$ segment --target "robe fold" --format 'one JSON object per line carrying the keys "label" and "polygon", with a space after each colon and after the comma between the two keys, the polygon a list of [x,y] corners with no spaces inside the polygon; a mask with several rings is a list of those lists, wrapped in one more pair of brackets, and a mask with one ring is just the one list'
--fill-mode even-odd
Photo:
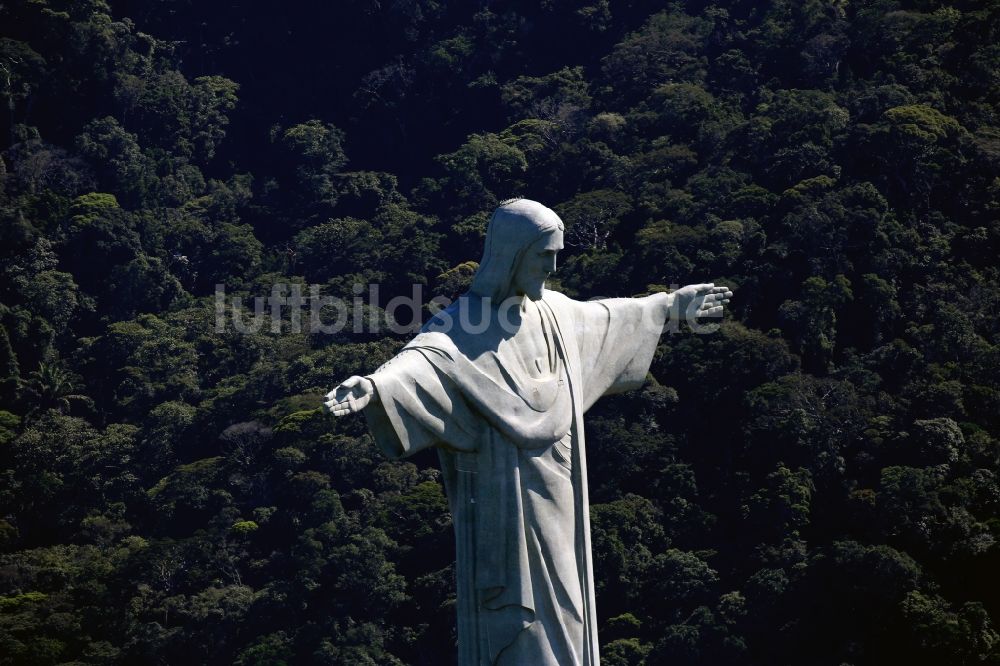
{"label": "robe fold", "polygon": [[[375,383],[379,400],[364,410],[371,433],[386,454],[396,459],[436,445],[456,532],[459,665],[529,664],[533,666],[596,666],[599,660],[591,551],[583,414],[600,396],[639,387],[646,377],[666,315],[663,305],[651,299],[613,299],[579,302],[548,290],[540,301],[525,301],[525,307],[537,308],[537,315],[512,334],[501,329],[494,309],[488,328],[473,334],[458,326],[440,327],[442,320],[458,321],[458,301],[431,322],[391,360],[367,377]],[[466,296],[466,305],[479,306],[476,296]]]}

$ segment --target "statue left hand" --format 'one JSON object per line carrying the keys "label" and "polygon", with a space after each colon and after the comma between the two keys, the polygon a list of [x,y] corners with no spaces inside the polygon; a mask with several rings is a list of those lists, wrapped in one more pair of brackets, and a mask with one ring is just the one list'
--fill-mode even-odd
{"label": "statue left hand", "polygon": [[679,289],[671,294],[675,299],[674,304],[682,319],[691,320],[701,316],[718,317],[722,315],[724,305],[728,304],[733,292],[724,286],[716,286],[712,283],[688,285]]}
{"label": "statue left hand", "polygon": [[358,376],[352,376],[327,394],[324,407],[335,416],[341,416],[363,410],[377,395],[375,386],[371,379]]}

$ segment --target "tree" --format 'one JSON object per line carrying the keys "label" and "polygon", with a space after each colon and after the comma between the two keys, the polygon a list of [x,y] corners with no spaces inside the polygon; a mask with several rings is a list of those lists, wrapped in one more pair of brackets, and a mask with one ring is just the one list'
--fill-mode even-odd
{"label": "tree", "polygon": [[615,46],[612,52],[603,58],[602,69],[609,96],[622,106],[631,106],[648,91],[660,85],[674,81],[699,82],[705,75],[705,60],[699,54],[708,26],[707,21],[689,16],[681,12],[664,11],[651,16],[639,31],[633,32]]}
{"label": "tree", "polygon": [[135,135],[126,131],[114,117],[108,116],[101,119],[96,119],[85,125],[82,132],[76,139],[76,148],[82,156],[89,160],[98,175],[98,179],[101,186],[132,205],[136,205],[143,201],[155,181],[155,169],[151,160],[142,151]]}
{"label": "tree", "polygon": [[792,338],[798,350],[803,356],[803,363],[806,368],[821,372],[829,368],[836,348],[837,322],[837,310],[845,303],[853,299],[850,283],[843,275],[838,275],[831,283],[816,276],[803,281],[801,300],[790,300],[782,305],[779,314],[786,326],[792,333]]}
{"label": "tree", "polygon": [[43,79],[46,63],[44,58],[35,51],[26,43],[3,37],[0,41],[0,80],[9,115],[8,126],[11,133],[10,144],[14,143],[14,128],[17,121],[17,105],[30,99],[38,82]]}
{"label": "tree", "polygon": [[25,388],[28,401],[32,405],[31,414],[48,409],[53,409],[61,414],[69,412],[73,403],[77,402],[89,406],[93,406],[93,400],[87,396],[75,392],[77,379],[68,370],[55,363],[49,363],[43,362],[38,368],[29,374]]}
{"label": "tree", "polygon": [[274,146],[274,185],[268,188],[267,198],[272,201],[277,210],[284,210],[293,230],[305,228],[330,215],[339,197],[337,176],[348,160],[343,148],[344,133],[332,124],[313,119],[284,129],[275,125],[270,136]]}
{"label": "tree", "polygon": [[501,93],[502,102],[508,109],[509,116],[513,120],[532,118],[554,121],[566,131],[572,131],[574,125],[579,125],[579,116],[592,104],[582,67],[567,67],[542,77],[522,76],[503,86]]}

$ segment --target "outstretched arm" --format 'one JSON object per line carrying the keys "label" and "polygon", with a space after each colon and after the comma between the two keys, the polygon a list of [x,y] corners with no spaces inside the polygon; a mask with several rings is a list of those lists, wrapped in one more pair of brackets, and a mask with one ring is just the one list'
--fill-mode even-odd
{"label": "outstretched arm", "polygon": [[[483,426],[482,416],[469,407],[458,386],[451,380],[445,357],[440,358],[428,347],[422,351],[405,349],[367,376],[352,376],[327,394],[324,407],[337,417],[363,411],[370,432],[378,445],[390,459],[406,456],[439,444],[458,450],[474,450],[479,442],[478,434]],[[442,365],[434,365],[428,356],[441,361]]]}
{"label": "outstretched arm", "polygon": [[352,376],[327,394],[324,407],[335,416],[341,416],[360,411],[373,401],[378,402],[378,394],[374,382],[366,377]]}

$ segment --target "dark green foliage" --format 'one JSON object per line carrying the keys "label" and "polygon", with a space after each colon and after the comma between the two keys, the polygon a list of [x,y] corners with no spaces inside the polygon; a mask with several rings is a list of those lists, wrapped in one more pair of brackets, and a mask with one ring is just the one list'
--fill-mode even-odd
{"label": "dark green foliage", "polygon": [[[1000,128],[997,124],[1000,10],[996,2],[883,1],[867,2],[576,0],[537,3],[442,0],[253,4],[102,0],[14,0],[0,7],[0,664],[441,664],[455,661],[453,530],[434,454],[387,462],[358,418],[333,421],[317,407],[337,380],[373,369],[397,352],[405,336],[347,328],[334,335],[295,330],[286,309],[282,325],[252,327],[252,303],[278,282],[352,299],[354,284],[379,283],[380,304],[361,310],[365,320],[415,284],[452,299],[469,288],[490,210],[500,199],[524,195],[554,206],[567,225],[556,285],[574,297],[630,296],[696,280],[733,285],[733,309],[717,332],[665,334],[643,390],[599,402],[587,416],[593,537],[603,662],[615,665],[1000,664],[1000,384]],[[245,333],[234,330],[231,300],[216,314],[215,285],[243,301]]]}

